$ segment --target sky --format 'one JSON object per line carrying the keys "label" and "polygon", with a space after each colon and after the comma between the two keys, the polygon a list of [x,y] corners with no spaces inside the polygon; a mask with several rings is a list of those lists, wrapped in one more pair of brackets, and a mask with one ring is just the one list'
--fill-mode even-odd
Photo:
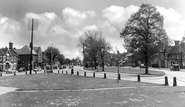
{"label": "sky", "polygon": [[148,3],[154,5],[157,9],[164,17],[164,28],[168,36],[173,40],[181,40],[181,39],[185,32],[185,0],[0,0],[0,47],[8,46],[10,41],[13,42],[13,46],[18,49],[22,48],[25,45],[29,45],[31,38],[31,32],[28,28],[28,20],[32,18],[39,20],[38,27],[34,32],[33,37],[33,43],[34,47],[40,46],[43,52],[48,46],[52,46],[58,48],[63,55],[68,58],[76,58],[77,56],[82,57],[81,49],[77,46],[79,37],[83,36],[83,32],[87,30],[92,29],[98,30],[102,32],[105,39],[110,43],[114,51],[116,46],[120,52],[124,52],[125,50],[123,46],[123,40],[120,36],[120,33],[132,13],[137,12],[142,3]]}

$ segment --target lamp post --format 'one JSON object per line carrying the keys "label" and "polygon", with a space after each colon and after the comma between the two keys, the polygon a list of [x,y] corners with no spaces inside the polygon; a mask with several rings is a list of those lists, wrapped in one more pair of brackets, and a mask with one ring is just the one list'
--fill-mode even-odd
{"label": "lamp post", "polygon": [[53,70],[52,63],[53,65],[52,61],[53,57],[52,50],[52,45],[54,44],[51,44],[51,72],[53,72]]}
{"label": "lamp post", "polygon": [[28,20],[28,30],[31,30],[31,38],[30,49],[31,47],[30,56],[30,76],[31,74],[32,68],[33,64],[32,66],[33,54],[32,55],[33,47],[33,31],[37,29],[38,27],[38,21],[39,23],[38,19],[32,19],[34,18]]}

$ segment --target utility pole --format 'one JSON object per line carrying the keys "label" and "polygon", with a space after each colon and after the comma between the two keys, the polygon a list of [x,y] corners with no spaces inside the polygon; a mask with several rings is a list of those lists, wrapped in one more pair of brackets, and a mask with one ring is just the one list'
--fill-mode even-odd
{"label": "utility pole", "polygon": [[[32,66],[33,58],[33,53],[32,55],[33,47],[33,31],[37,29],[38,27],[38,21],[36,18],[35,21],[32,17],[31,21],[29,18],[28,22],[29,20],[28,25],[28,29],[31,30],[31,38],[30,49],[31,47],[30,56],[30,76],[31,74],[32,68],[33,64]],[[30,24],[31,24],[31,25],[30,26]]]}
{"label": "utility pole", "polygon": [[53,73],[53,69],[52,65],[53,63],[52,62],[53,56],[52,51],[52,47],[53,43],[51,46],[51,73]]}
{"label": "utility pole", "polygon": [[32,63],[33,57],[32,53],[33,49],[33,31],[34,19],[32,17],[32,27],[31,34],[31,38],[30,49],[31,47],[30,56],[30,74],[31,76],[32,67]]}
{"label": "utility pole", "polygon": [[83,69],[85,69],[85,55],[84,46],[84,42],[83,44]]}

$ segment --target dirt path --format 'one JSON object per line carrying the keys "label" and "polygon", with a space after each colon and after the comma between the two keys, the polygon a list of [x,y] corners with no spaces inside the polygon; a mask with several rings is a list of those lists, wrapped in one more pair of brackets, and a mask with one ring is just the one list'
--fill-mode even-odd
{"label": "dirt path", "polygon": [[5,94],[9,92],[12,92],[16,90],[18,88],[10,87],[6,87],[0,86],[0,95]]}

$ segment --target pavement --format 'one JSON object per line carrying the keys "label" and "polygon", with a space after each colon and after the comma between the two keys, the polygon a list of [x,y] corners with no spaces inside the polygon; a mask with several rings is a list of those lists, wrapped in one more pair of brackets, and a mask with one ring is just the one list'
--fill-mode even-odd
{"label": "pavement", "polygon": [[[171,71],[167,68],[160,68],[162,69],[154,68],[148,68],[151,70],[157,71],[161,71],[165,72],[165,75],[164,76],[160,76],[142,75],[140,79],[142,83],[143,82],[152,83],[160,84],[164,85],[165,83],[165,77],[169,78],[168,79],[168,82],[169,86],[173,86],[174,84],[174,77],[176,77],[177,85],[178,86],[185,86],[185,69],[181,69],[180,71]],[[81,67],[76,67],[74,68],[77,72],[78,70],[83,76],[83,72],[86,72],[87,77],[88,76],[92,76],[93,74],[91,73],[95,72],[96,73],[96,77],[101,78],[105,77],[104,76],[104,73],[106,73],[106,77],[110,79],[117,79],[117,73],[109,72],[98,72],[87,70],[83,70],[83,68]],[[120,73],[121,75],[121,80],[136,81],[138,80],[137,74]],[[138,68],[130,68],[133,69],[140,69]]]}

